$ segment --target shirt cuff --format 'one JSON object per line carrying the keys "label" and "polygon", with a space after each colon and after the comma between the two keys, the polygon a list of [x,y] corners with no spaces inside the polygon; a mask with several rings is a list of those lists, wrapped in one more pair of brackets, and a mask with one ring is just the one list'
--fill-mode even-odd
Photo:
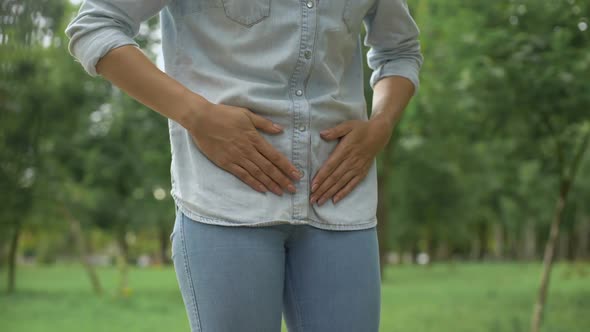
{"label": "shirt cuff", "polygon": [[69,53],[80,63],[84,69],[90,76],[95,77],[99,75],[96,71],[96,65],[99,60],[111,50],[118,47],[126,45],[132,45],[139,48],[139,46],[137,42],[119,29],[111,28],[101,28],[76,39],[70,41],[68,48]]}
{"label": "shirt cuff", "polygon": [[391,60],[386,62],[372,72],[369,83],[372,89],[374,89],[375,84],[381,79],[388,76],[400,76],[404,77],[408,79],[413,83],[414,87],[414,96],[418,91],[420,83],[419,78],[419,64],[413,59],[397,59],[395,60]]}

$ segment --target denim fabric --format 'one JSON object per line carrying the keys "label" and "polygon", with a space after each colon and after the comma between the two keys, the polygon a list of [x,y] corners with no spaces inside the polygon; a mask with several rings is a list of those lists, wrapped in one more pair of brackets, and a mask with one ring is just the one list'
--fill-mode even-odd
{"label": "denim fabric", "polygon": [[[367,61],[372,71],[369,81],[371,88],[383,77],[395,75],[409,78],[418,90],[418,75],[423,60],[418,39],[419,31],[410,14],[405,0],[95,0],[86,0],[65,30],[69,39],[69,51],[91,76],[97,76],[95,64],[110,49],[124,45],[139,46],[134,40],[142,22],[159,12],[162,32],[162,47],[166,73],[211,102],[244,107],[283,126],[285,130],[280,134],[269,134],[259,131],[264,138],[304,173],[303,179],[295,182],[297,193],[285,192],[282,196],[255,191],[237,177],[215,165],[195,145],[188,131],[173,120],[168,121],[172,156],[171,171],[172,195],[176,203],[187,216],[205,223],[234,226],[246,225],[257,226],[285,223],[310,225],[328,230],[348,230],[370,228],[377,224],[377,171],[375,159],[368,174],[352,191],[335,205],[330,199],[321,206],[309,204],[310,182],[337,144],[339,140],[326,141],[319,136],[320,131],[351,119],[368,120],[363,80],[362,45],[368,46]],[[363,23],[367,33],[363,41],[360,34]]]}
{"label": "denim fabric", "polygon": [[178,210],[172,235],[172,256],[179,285],[192,332],[279,332],[281,328],[281,318],[283,314],[290,332],[377,332],[380,321],[380,277],[377,233],[375,228],[351,231],[336,231],[324,230],[307,225],[282,224],[265,227],[227,227],[196,222]]}

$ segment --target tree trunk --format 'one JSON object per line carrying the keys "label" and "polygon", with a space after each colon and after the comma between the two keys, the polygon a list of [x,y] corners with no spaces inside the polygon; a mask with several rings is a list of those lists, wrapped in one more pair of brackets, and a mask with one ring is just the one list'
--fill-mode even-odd
{"label": "tree trunk", "polygon": [[568,191],[569,191],[569,185],[562,183],[562,188],[557,202],[553,219],[551,225],[549,238],[546,245],[544,256],[544,266],[541,279],[541,283],[538,292],[538,296],[533,315],[532,322],[531,332],[539,332],[542,321],[544,306],[546,302],[547,292],[549,284],[552,265],[555,248],[559,235],[559,228],[561,221],[562,213],[564,209]]}
{"label": "tree trunk", "polygon": [[103,294],[103,289],[99,278],[95,268],[90,261],[89,253],[87,243],[84,236],[79,220],[73,217],[67,208],[63,206],[63,212],[65,216],[69,223],[70,229],[72,236],[75,240],[79,258],[90,280],[94,293],[100,296]]}
{"label": "tree trunk", "polygon": [[11,294],[15,291],[16,287],[16,270],[18,246],[21,230],[21,221],[17,220],[14,225],[13,232],[10,243],[8,255],[8,268],[7,293]]}
{"label": "tree trunk", "polygon": [[[535,305],[531,322],[531,332],[539,332],[542,322],[546,300],[556,243],[559,236],[559,228],[562,220],[562,216],[570,189],[574,182],[577,171],[590,141],[590,132],[584,136],[584,137],[571,165],[569,177],[565,171],[563,164],[560,162],[561,166],[560,183],[560,191],[551,225],[549,238],[546,245],[544,257],[544,265],[536,304]],[[558,142],[557,149],[558,156],[562,156],[563,152],[561,146]]]}
{"label": "tree trunk", "polygon": [[126,226],[122,226],[118,229],[117,236],[117,242],[119,247],[117,259],[117,264],[120,275],[119,294],[124,297],[128,297],[130,294],[130,289],[128,283],[128,245],[126,239]]}
{"label": "tree trunk", "polygon": [[103,295],[103,290],[96,270],[90,261],[90,258],[86,243],[80,223],[77,219],[70,219],[70,228],[73,236],[76,240],[77,245],[80,258],[84,268],[88,275],[92,285],[94,292],[98,295]]}

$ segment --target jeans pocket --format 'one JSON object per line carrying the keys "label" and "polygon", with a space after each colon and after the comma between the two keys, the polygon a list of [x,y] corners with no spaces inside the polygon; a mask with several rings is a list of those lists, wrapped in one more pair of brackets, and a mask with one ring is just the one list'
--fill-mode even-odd
{"label": "jeans pocket", "polygon": [[222,0],[225,15],[232,20],[244,26],[250,27],[266,19],[270,14],[270,10],[271,0]]}

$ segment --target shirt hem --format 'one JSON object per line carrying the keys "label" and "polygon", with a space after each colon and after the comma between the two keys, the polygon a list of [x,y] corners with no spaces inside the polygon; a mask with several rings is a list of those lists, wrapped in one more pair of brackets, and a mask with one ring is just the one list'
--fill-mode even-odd
{"label": "shirt hem", "polygon": [[251,222],[247,222],[239,220],[229,219],[224,219],[202,215],[186,207],[178,198],[173,195],[174,201],[178,209],[190,219],[208,224],[235,227],[239,226],[252,227],[264,227],[282,224],[301,225],[309,225],[320,229],[341,231],[358,230],[368,229],[377,226],[377,220],[376,216],[368,220],[347,224],[338,224],[326,223],[310,218],[300,219],[262,220]]}

